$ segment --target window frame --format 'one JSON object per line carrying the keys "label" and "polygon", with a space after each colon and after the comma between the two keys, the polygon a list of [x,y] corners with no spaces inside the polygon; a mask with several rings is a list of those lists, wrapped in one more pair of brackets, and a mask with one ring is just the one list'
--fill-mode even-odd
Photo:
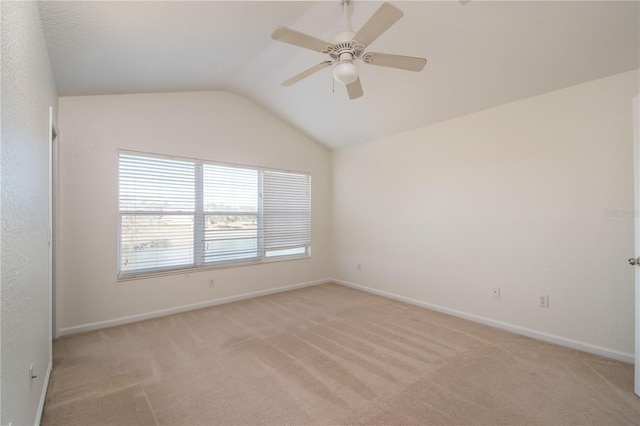
{"label": "window frame", "polygon": [[[206,270],[239,267],[284,261],[310,259],[312,250],[312,200],[311,196],[312,188],[311,172],[287,170],[179,156],[168,155],[123,149],[119,149],[117,153],[117,229],[117,281],[124,281],[147,278],[155,276],[190,273]],[[193,244],[193,263],[182,267],[158,266],[130,271],[122,271],[122,221],[123,217],[142,213],[121,210],[121,175],[120,168],[122,155],[139,157],[188,162],[193,163],[195,167],[195,177],[194,194],[196,201],[193,213],[177,212],[149,211],[152,216],[168,216],[172,215],[193,217],[193,231],[191,236]],[[245,259],[237,259],[206,262],[206,218],[213,212],[207,211],[204,201],[204,183],[203,172],[205,164],[215,166],[256,171],[258,176],[257,183],[258,198],[257,203],[257,243],[256,256]],[[307,186],[308,207],[306,211],[308,219],[307,245],[299,245],[300,249],[304,248],[304,253],[285,255],[268,255],[265,246],[264,211],[264,172],[272,172],[305,176],[307,180]]]}

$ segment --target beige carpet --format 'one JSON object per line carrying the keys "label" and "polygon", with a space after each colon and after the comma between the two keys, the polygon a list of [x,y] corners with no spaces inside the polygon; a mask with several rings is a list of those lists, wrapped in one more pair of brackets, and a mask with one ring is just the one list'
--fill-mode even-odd
{"label": "beige carpet", "polygon": [[633,394],[633,366],[572,350],[332,284],[328,284],[58,339],[54,344],[54,365],[43,417],[43,425],[116,425],[393,424],[592,424],[605,425],[640,424],[640,399]]}

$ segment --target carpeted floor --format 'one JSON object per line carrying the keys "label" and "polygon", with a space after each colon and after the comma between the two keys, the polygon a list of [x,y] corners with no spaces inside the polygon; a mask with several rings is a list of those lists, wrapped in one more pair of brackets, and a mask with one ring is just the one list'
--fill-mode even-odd
{"label": "carpeted floor", "polygon": [[62,338],[54,342],[54,363],[42,423],[46,425],[119,425],[390,424],[470,424],[607,425],[640,424],[640,399],[633,394],[633,366],[539,341],[337,285],[328,284]]}

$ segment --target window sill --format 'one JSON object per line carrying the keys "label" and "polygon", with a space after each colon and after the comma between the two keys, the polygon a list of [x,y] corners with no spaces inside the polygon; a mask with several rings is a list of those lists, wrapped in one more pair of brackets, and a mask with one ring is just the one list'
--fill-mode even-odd
{"label": "window sill", "polygon": [[252,266],[263,265],[282,262],[312,259],[311,255],[307,256],[291,256],[279,258],[271,258],[255,261],[232,263],[228,263],[217,265],[209,265],[201,267],[187,268],[183,269],[169,270],[160,272],[142,273],[135,275],[126,275],[117,277],[117,282],[123,282],[155,278],[166,276],[195,273],[216,270]]}

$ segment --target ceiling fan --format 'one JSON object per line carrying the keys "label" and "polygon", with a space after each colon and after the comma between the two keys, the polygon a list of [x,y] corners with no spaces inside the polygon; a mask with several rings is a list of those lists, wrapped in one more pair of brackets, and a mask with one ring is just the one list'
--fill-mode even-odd
{"label": "ceiling fan", "polygon": [[343,13],[345,24],[345,31],[335,33],[328,42],[283,26],[276,28],[271,36],[275,40],[330,55],[330,60],[326,60],[302,72],[283,82],[282,86],[289,86],[329,66],[334,66],[333,75],[335,80],[345,85],[350,99],[355,99],[361,97],[363,93],[358,71],[354,61],[361,60],[368,64],[413,71],[421,71],[427,62],[425,58],[414,57],[384,53],[364,52],[368,45],[375,40],[403,16],[403,11],[388,3],[383,3],[379,9],[375,12],[357,33],[352,31],[348,11],[351,0],[342,0]]}

